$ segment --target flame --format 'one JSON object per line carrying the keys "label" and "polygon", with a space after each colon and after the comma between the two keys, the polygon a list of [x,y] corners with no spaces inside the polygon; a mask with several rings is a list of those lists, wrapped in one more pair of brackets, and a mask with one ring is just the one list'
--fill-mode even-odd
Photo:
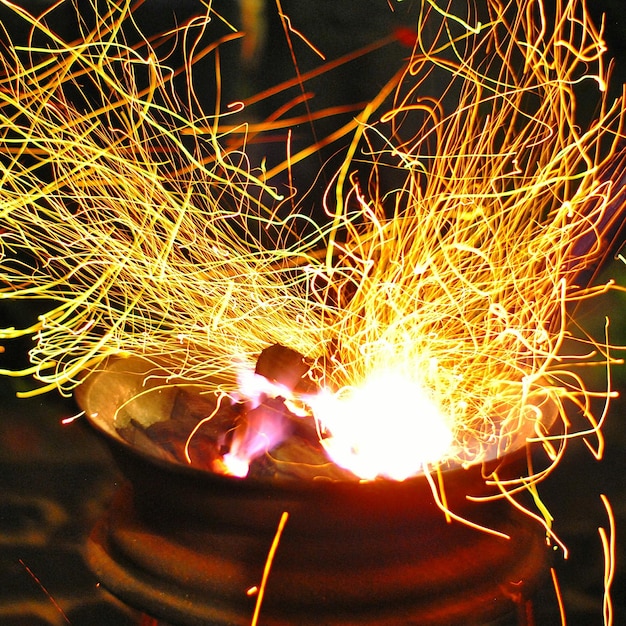
{"label": "flame", "polygon": [[245,400],[253,409],[259,406],[267,397],[274,398],[278,397],[291,398],[293,395],[292,391],[285,385],[269,380],[264,376],[260,375],[249,369],[242,367],[238,373],[238,389],[239,393],[234,399]]}
{"label": "flame", "polygon": [[276,445],[286,439],[290,432],[290,426],[284,412],[284,407],[281,400],[274,406],[267,401],[246,412],[245,422],[235,429],[229,452],[224,455],[222,459],[225,467],[225,473],[240,477],[244,477],[248,474],[250,463],[256,458],[270,450]]}
{"label": "flame", "polygon": [[[598,458],[602,455],[602,424],[613,389],[589,390],[581,372],[583,366],[615,363],[608,339],[571,338],[573,307],[611,287],[585,288],[582,278],[602,261],[624,211],[623,161],[624,100],[610,97],[604,33],[590,21],[584,0],[520,0],[450,3],[446,10],[433,0],[415,1],[414,39],[401,32],[398,37],[413,50],[406,64],[348,124],[294,155],[288,138],[283,161],[267,170],[265,155],[253,160],[267,134],[347,108],[316,106],[306,83],[342,59],[297,75],[290,85],[300,90],[260,124],[249,109],[259,96],[234,104],[221,102],[220,47],[241,36],[237,33],[205,43],[216,16],[209,2],[204,13],[158,37],[140,34],[130,1],[102,0],[93,31],[79,18],[80,36],[69,42],[14,2],[0,1],[23,26],[23,47],[6,40],[0,48],[0,152],[3,156],[0,191],[0,299],[45,301],[46,311],[22,327],[0,329],[0,338],[33,337],[30,368],[0,374],[34,376],[43,386],[21,396],[57,389],[67,395],[109,356],[137,355],[160,366],[164,383],[181,379],[234,399],[240,392],[237,374],[271,344],[284,343],[313,363],[311,374],[321,393],[288,401],[307,401],[318,426],[321,443],[335,462],[366,479],[384,477],[401,480],[441,462],[483,460],[487,448],[505,454],[513,444],[533,443],[546,454],[540,463],[529,453],[527,475],[514,479],[486,476],[509,502],[551,529],[552,519],[536,488],[553,471],[572,437],[580,436]],[[288,424],[266,399],[285,391],[262,386],[248,393],[254,400],[223,461],[227,472],[244,477],[252,460],[288,435]],[[324,201],[325,220],[312,218],[305,189],[294,190],[293,165],[350,133],[343,163],[331,175]],[[216,66],[214,110],[204,111],[194,90],[194,60],[212,55]],[[607,559],[605,617],[610,622],[614,520],[601,536]],[[533,398],[551,398],[561,427],[548,434]],[[284,32],[309,43],[280,9]],[[178,43],[184,68],[170,67]],[[595,95],[594,114],[581,115],[581,108]],[[598,397],[606,404],[599,419],[593,414]],[[303,103],[309,114],[291,112]]]}
{"label": "flame", "polygon": [[292,390],[283,384],[268,380],[266,377],[242,367],[238,375],[238,392],[233,395],[233,400],[243,403],[245,407],[245,420],[235,428],[229,450],[222,458],[222,466],[215,469],[223,473],[242,478],[248,475],[251,462],[266,453],[289,436],[291,429],[285,414],[288,410],[295,415],[306,416],[297,403]]}
{"label": "flame", "polygon": [[[238,35],[205,45],[203,38],[216,21],[212,9],[158,38],[138,34],[130,2],[105,1],[96,27],[69,43],[15,3],[0,0],[23,24],[34,47],[0,46],[0,152],[4,155],[0,193],[0,299],[45,301],[47,310],[25,327],[1,329],[0,339],[32,335],[31,367],[7,375],[33,375],[43,385],[32,394],[55,388],[69,395],[84,376],[110,356],[138,355],[159,365],[165,382],[182,379],[232,397],[239,393],[237,375],[242,363],[249,367],[268,344],[285,343],[312,363],[311,376],[325,392],[310,401],[325,446],[337,461],[364,475],[403,478],[433,463],[492,445],[504,453],[530,412],[528,398],[545,385],[560,413],[561,435],[544,433],[538,418],[533,437],[546,452],[547,467],[529,468],[528,475],[499,487],[512,497],[546,477],[576,434],[602,452],[601,420],[593,417],[592,400],[599,395],[607,403],[613,390],[589,391],[578,368],[593,363],[612,364],[610,345],[586,336],[564,348],[571,329],[570,308],[608,288],[584,289],[578,283],[581,273],[602,259],[606,224],[620,219],[623,201],[611,162],[619,155],[625,103],[608,97],[605,43],[580,0],[556,0],[547,12],[540,0],[485,0],[486,19],[478,18],[470,1],[464,15],[455,16],[428,0],[416,3],[416,42],[406,65],[349,124],[295,155],[288,140],[283,163],[268,170],[247,146],[264,125],[245,123],[249,101],[225,107],[217,93],[215,110],[202,111],[193,89],[193,59],[215,55],[217,91],[222,81],[217,50]],[[330,177],[320,221],[307,211],[306,188],[294,192],[291,165],[350,132],[344,161]],[[250,459],[284,435],[273,416],[260,411],[240,433],[226,462],[241,475]],[[315,101],[301,92],[274,113],[266,129],[288,127],[298,115],[286,115],[304,99],[316,118]],[[583,120],[579,114],[579,96],[597,96],[596,113]],[[171,67],[173,41],[185,46],[182,72]],[[297,76],[297,88],[320,73],[315,70]],[[580,411],[575,426],[565,411],[568,405]],[[432,77],[444,85],[439,94],[429,92]],[[287,181],[270,177],[285,171]]]}
{"label": "flame", "polygon": [[333,461],[363,479],[370,480],[380,477],[401,481],[420,472],[429,464],[443,460],[450,453],[454,438],[449,417],[443,415],[439,407],[420,384],[397,372],[386,371],[373,374],[359,386],[343,389],[334,394],[324,389],[317,395],[308,399],[319,425],[322,435],[321,442]]}

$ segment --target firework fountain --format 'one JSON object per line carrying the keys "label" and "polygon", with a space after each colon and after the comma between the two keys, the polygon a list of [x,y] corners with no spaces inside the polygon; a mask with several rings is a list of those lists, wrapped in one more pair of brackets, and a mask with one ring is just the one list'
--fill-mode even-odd
{"label": "firework fountain", "polygon": [[[454,615],[441,612],[451,602],[441,588],[458,589],[459,580],[416,552],[425,527],[458,554],[472,541],[493,560],[482,562],[483,574],[500,562],[507,578],[529,581],[517,601],[511,588],[481,616],[485,619],[525,602],[540,577],[543,547],[560,545],[537,487],[557,465],[571,437],[584,437],[593,452],[602,456],[602,417],[592,411],[592,398],[608,402],[613,389],[587,390],[578,367],[612,362],[606,338],[574,341],[568,331],[573,306],[609,288],[586,285],[617,238],[623,199],[617,186],[623,101],[606,99],[608,75],[601,32],[589,21],[583,2],[510,2],[487,1],[481,14],[428,0],[421,3],[407,64],[349,122],[308,149],[294,150],[288,134],[281,165],[252,162],[250,146],[291,123],[287,105],[261,124],[246,116],[252,101],[221,102],[220,50],[237,32],[204,46],[203,37],[219,15],[211,9],[158,37],[145,37],[137,26],[131,3],[103,3],[92,24],[80,20],[81,36],[70,42],[24,11],[3,1],[30,30],[24,45],[5,38],[0,86],[3,161],[0,212],[0,298],[43,300],[48,308],[28,327],[3,329],[2,337],[34,336],[30,369],[4,374],[33,376],[42,383],[31,392],[75,393],[95,426],[106,432],[135,481],[135,495],[122,497],[95,542],[129,556],[139,519],[161,541],[164,526],[180,527],[197,506],[213,551],[203,559],[183,549],[161,566],[168,574],[182,568],[201,598],[180,609],[180,596],[159,608],[166,618],[201,623],[244,623],[239,590],[246,553],[257,568],[260,555],[246,543],[254,533],[270,538],[281,512],[291,516],[280,544],[286,569],[273,572],[285,594],[267,605],[269,623],[293,623],[293,611],[319,609],[328,623],[349,624],[380,572],[402,571],[380,593],[379,604],[401,606],[397,616],[365,606],[374,623],[406,623],[407,615],[435,625],[483,608],[500,583],[467,592],[479,605],[458,603]],[[343,137],[347,146],[325,192],[323,220],[306,210],[307,194],[293,188],[292,170],[300,160]],[[351,563],[365,535],[388,533],[369,563],[354,565],[366,594],[356,597],[327,562],[334,548],[325,526],[342,538],[361,537],[339,555]],[[200,58],[214,58],[215,107],[207,112],[196,95],[194,66]],[[176,466],[176,514],[164,515],[157,503],[165,483],[154,483],[164,466]],[[111,554],[103,578],[123,580],[130,600],[140,604],[151,582],[132,583]],[[294,563],[312,535],[311,555],[320,583],[294,575]],[[592,91],[598,104],[594,115],[580,116],[576,102]],[[147,541],[131,558],[156,575],[144,557],[154,546]],[[147,471],[125,457],[129,449],[154,465]],[[419,613],[429,592],[435,576],[438,600]],[[168,62],[178,43],[184,52],[180,70]],[[207,559],[221,563],[218,574],[207,573]],[[224,571],[238,582],[223,591]],[[389,549],[387,536],[406,538]],[[311,592],[304,610],[297,598]],[[333,513],[343,500],[349,513]],[[445,85],[434,98],[431,85]],[[252,491],[252,505],[240,503]]]}

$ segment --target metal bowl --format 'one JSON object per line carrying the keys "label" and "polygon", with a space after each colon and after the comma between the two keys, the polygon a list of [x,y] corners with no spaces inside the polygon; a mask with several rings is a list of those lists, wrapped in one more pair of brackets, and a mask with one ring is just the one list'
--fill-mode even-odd
{"label": "metal bowl", "polygon": [[[383,480],[364,482],[325,477],[316,479],[234,478],[172,460],[169,454],[138,435],[136,445],[118,433],[131,422],[147,424],[168,420],[185,385],[154,386],[141,359],[116,360],[87,379],[77,391],[77,399],[97,432],[105,439],[126,479],[107,513],[94,530],[87,546],[87,561],[102,583],[123,601],[169,623],[185,625],[249,625],[257,598],[247,590],[260,585],[270,548],[283,512],[288,514],[265,590],[260,622],[268,626],[332,624],[338,626],[373,624],[379,626],[483,624],[527,611],[529,600],[546,573],[548,553],[543,528],[502,499],[477,504],[465,496],[495,493],[484,481],[485,464],[448,468],[440,475],[419,475],[402,482]],[[446,519],[439,503],[443,499],[455,515],[498,533],[493,534],[453,519]],[[515,476],[515,455],[495,463],[508,465]]]}

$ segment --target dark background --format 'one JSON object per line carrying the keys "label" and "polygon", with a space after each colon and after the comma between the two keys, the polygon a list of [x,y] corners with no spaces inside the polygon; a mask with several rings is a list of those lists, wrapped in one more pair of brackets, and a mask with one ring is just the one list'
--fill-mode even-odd
{"label": "dark background", "polygon": [[[75,413],[74,403],[51,394],[29,400],[15,400],[15,392],[29,383],[20,380],[0,379],[0,624],[7,626],[50,626],[70,623],[74,626],[120,626],[137,623],[138,615],[122,606],[101,589],[83,563],[81,553],[85,538],[115,489],[119,479],[106,451],[81,421],[62,427],[60,420]],[[626,428],[623,423],[626,407],[623,397],[612,403],[605,426],[607,445],[603,462],[596,462],[581,442],[573,442],[565,458],[540,491],[555,517],[554,528],[571,552],[566,562],[558,554],[555,560],[570,625],[591,626],[602,623],[603,555],[597,528],[609,524],[598,494],[607,494],[617,517],[617,549],[616,574],[612,589],[617,624],[626,623],[626,541],[623,536],[626,529]],[[392,16],[385,0],[319,0],[307,3],[283,0],[283,8],[313,41],[335,57],[388,34],[405,19],[401,12]],[[318,93],[328,90],[329,101],[360,101],[372,96],[399,64],[407,49],[393,43],[380,54],[360,61],[357,68],[335,75],[330,83],[319,83]],[[275,83],[279,77],[288,77],[292,69],[284,47],[281,25],[275,17],[270,20],[269,46],[256,67],[242,72],[240,81],[233,81],[234,97]],[[626,75],[626,15],[621,0],[600,0],[588,7],[597,20],[606,11],[605,36],[611,55],[615,57],[614,88],[617,94]],[[611,319],[611,341],[626,346],[626,296],[614,292],[577,310],[577,320],[600,337],[606,315]],[[150,9],[142,14],[147,28],[159,29],[161,24],[186,14],[188,2],[148,1]],[[33,308],[0,301],[0,326],[21,325]],[[8,344],[0,365],[16,365],[28,348],[28,341]],[[615,277],[626,286],[626,273],[620,261],[608,265],[602,278]],[[626,390],[624,365],[613,369],[615,388]],[[58,16],[59,28],[74,29],[70,16]],[[299,57],[304,67],[315,62],[303,48]],[[231,13],[234,2],[214,3]],[[21,2],[34,8],[48,5],[44,2]],[[560,623],[550,612],[552,622],[540,622],[540,626]],[[0,11],[0,18],[10,27],[5,11]],[[303,179],[311,174],[304,169],[299,174]],[[541,598],[552,596],[548,588]]]}

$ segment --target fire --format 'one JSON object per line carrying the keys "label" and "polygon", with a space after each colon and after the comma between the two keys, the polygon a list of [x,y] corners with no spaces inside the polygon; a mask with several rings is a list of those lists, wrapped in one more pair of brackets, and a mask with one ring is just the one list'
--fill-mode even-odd
{"label": "fire", "polygon": [[443,415],[439,406],[420,384],[392,371],[385,371],[371,376],[360,385],[342,390],[335,395],[325,389],[309,400],[322,434],[321,442],[334,462],[366,480],[382,477],[401,481],[422,471],[429,464],[440,462],[453,455],[452,447],[454,436],[449,417]]}
{"label": "fire", "polygon": [[[557,0],[551,17],[540,2],[486,0],[487,16],[451,14],[424,0],[416,14],[416,41],[405,67],[343,128],[296,155],[287,136],[283,163],[268,171],[265,157],[253,159],[250,142],[303,117],[285,115],[304,99],[315,120],[314,102],[301,93],[278,109],[266,124],[246,121],[250,101],[221,103],[219,49],[241,33],[203,44],[216,15],[209,10],[159,38],[138,34],[130,3],[108,2],[97,26],[69,43],[16,4],[2,1],[31,32],[32,49],[7,43],[0,56],[0,152],[4,157],[0,193],[0,298],[45,301],[47,309],[23,328],[3,328],[0,339],[29,335],[35,339],[29,369],[4,375],[33,375],[43,385],[31,393],[55,389],[68,394],[108,357],[135,355],[159,365],[164,383],[181,379],[232,399],[241,394],[238,372],[248,369],[269,345],[286,344],[310,363],[309,383],[324,391],[261,390],[309,406],[323,445],[337,463],[366,478],[382,476],[401,480],[440,462],[480,461],[488,448],[504,453],[519,432],[545,450],[546,465],[500,488],[509,497],[541,480],[555,465],[572,435],[567,407],[576,408],[578,433],[601,453],[601,422],[592,415],[591,398],[598,395],[608,402],[613,390],[587,390],[578,366],[613,362],[609,345],[586,337],[567,346],[573,306],[610,286],[587,289],[583,277],[600,263],[620,221],[624,201],[614,179],[624,112],[623,100],[607,98],[608,74],[602,33],[589,20],[583,2]],[[295,190],[290,166],[347,134],[350,143],[325,192],[323,220],[306,211],[307,189]],[[259,404],[224,459],[231,472],[243,476],[250,461],[289,434]],[[215,56],[215,110],[202,111],[193,89],[193,57]],[[533,397],[549,395],[560,414],[554,433],[547,433],[538,418],[530,435],[520,427],[536,412]],[[169,66],[174,40],[190,46],[180,73]],[[578,96],[597,97],[596,113],[581,120]],[[286,171],[287,182],[269,175]]]}
{"label": "fire", "polygon": [[282,406],[274,407],[264,402],[254,408],[250,408],[246,413],[245,423],[235,430],[229,452],[224,455],[223,460],[225,468],[225,473],[244,478],[248,473],[251,461],[270,450],[289,436],[289,425],[283,414]]}

